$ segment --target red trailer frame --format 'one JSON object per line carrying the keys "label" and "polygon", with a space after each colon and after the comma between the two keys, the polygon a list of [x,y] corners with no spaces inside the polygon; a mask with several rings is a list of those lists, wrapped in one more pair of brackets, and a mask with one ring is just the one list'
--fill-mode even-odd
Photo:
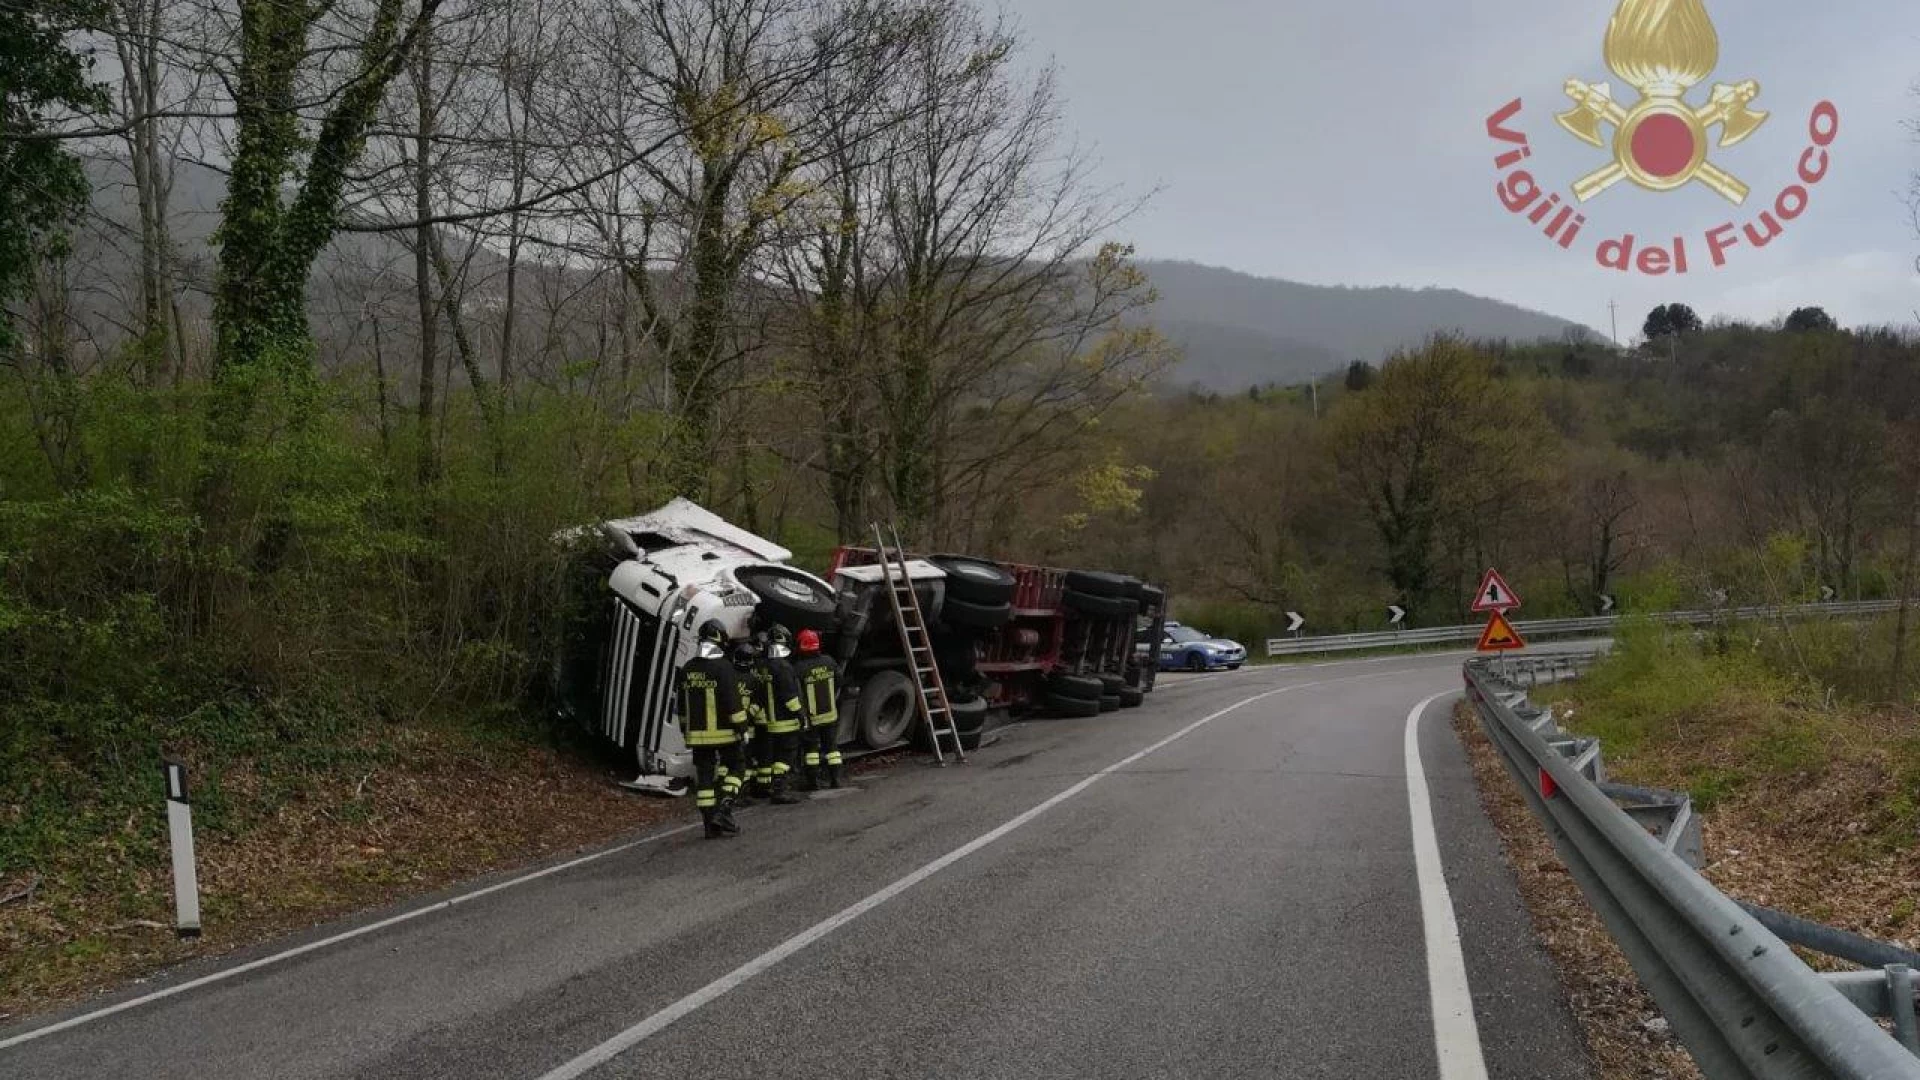
{"label": "red trailer frame", "polygon": [[[1066,666],[1069,625],[1088,625],[1089,651],[1077,666],[1081,673],[1100,673],[1126,677],[1128,664],[1134,663],[1135,620],[1090,620],[1073,614],[1061,604],[1068,569],[994,560],[1015,579],[1011,622],[983,636],[977,670],[999,688],[988,700],[993,707],[1014,709],[1040,705],[1048,675]],[[845,545],[834,550],[827,576],[830,582],[843,567],[876,565],[879,561],[877,550]],[[1090,649],[1096,632],[1102,639],[1098,649]]]}

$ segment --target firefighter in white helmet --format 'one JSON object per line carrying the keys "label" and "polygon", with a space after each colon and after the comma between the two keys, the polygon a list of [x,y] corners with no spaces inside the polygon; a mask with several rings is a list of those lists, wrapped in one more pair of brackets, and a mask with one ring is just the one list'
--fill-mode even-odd
{"label": "firefighter in white helmet", "polygon": [[791,663],[791,636],[783,625],[769,623],[756,637],[756,647],[745,683],[749,715],[754,726],[751,760],[754,771],[749,791],[754,798],[765,798],[777,805],[790,805],[803,801],[788,790],[799,735],[805,723],[799,688]]}
{"label": "firefighter in white helmet", "polygon": [[741,743],[748,719],[734,670],[726,655],[727,634],[719,622],[710,619],[700,627],[698,653],[680,669],[675,706],[686,744],[691,751],[695,772],[695,797],[707,838],[735,836],[740,831],[731,814],[746,772]]}

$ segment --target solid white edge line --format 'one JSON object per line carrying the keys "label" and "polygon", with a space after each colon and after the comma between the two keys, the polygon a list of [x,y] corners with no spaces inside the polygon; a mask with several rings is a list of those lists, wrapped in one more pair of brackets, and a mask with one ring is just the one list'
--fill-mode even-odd
{"label": "solid white edge line", "polygon": [[1420,898],[1434,1036],[1440,1080],[1486,1080],[1487,1075],[1453,905],[1445,879],[1419,747],[1421,718],[1434,702],[1459,694],[1457,690],[1433,695],[1416,704],[1408,715],[1403,742],[1413,845]]}
{"label": "solid white edge line", "polygon": [[1280,687],[1247,697],[1200,719],[1089,776],[990,831],[940,857],[797,934],[542,1076],[538,1080],[574,1080],[634,1047],[688,1015],[944,869],[1004,837],[1110,775],[1179,740],[1219,718],[1266,698],[1324,684],[1316,681]]}
{"label": "solid white edge line", "polygon": [[86,1024],[96,1020],[278,963],[415,919],[430,913],[444,911],[479,898],[537,880],[688,831],[696,827],[695,823],[658,832],[609,848],[442,900],[438,902],[245,963],[22,1033],[0,1041],[1,1050]]}

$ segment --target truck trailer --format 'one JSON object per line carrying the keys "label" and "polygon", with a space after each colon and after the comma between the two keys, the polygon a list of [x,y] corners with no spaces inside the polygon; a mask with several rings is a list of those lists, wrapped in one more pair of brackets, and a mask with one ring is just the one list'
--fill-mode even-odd
{"label": "truck trailer", "polygon": [[[639,773],[629,788],[665,794],[684,794],[693,769],[673,715],[674,676],[697,649],[696,630],[708,619],[718,620],[736,641],[749,636],[755,614],[793,630],[814,629],[843,671],[838,740],[857,749],[883,750],[926,736],[918,720],[913,680],[887,598],[888,580],[874,548],[845,547],[836,551],[826,580],[790,565],[791,552],[683,498],[652,512],[561,535],[571,552],[566,621],[552,671],[553,701],[561,715],[592,729],[628,755]],[[1138,630],[1152,627],[1155,642],[1165,611],[1165,593],[1128,577],[990,561],[960,555],[909,556],[904,563],[923,613],[963,747],[971,749],[1007,718],[1040,710],[1080,716],[1140,704],[1158,663],[1135,655],[1132,644]]]}

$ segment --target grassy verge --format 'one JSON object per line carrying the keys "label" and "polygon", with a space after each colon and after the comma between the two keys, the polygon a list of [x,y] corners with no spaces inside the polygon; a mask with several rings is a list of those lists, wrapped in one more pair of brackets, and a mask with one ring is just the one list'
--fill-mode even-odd
{"label": "grassy verge", "polygon": [[[1687,790],[1703,813],[1708,878],[1729,895],[1914,948],[1920,946],[1915,882],[1920,882],[1920,716],[1911,707],[1874,704],[1855,682],[1825,681],[1809,658],[1830,657],[1861,668],[1860,659],[1834,643],[1863,632],[1844,627],[1731,628],[1713,634],[1640,626],[1625,628],[1609,657],[1581,680],[1537,692],[1535,700],[1552,701],[1568,729],[1602,738],[1611,776],[1627,783]],[[1463,710],[1458,729],[1473,758],[1487,809],[1500,831],[1537,929],[1559,966],[1563,982],[1604,1078],[1697,1076],[1666,1033],[1665,1024],[1565,872],[1470,713]],[[1845,966],[1808,956],[1817,967]]]}
{"label": "grassy verge", "polygon": [[0,906],[0,1022],[45,1010],[182,960],[218,954],[357,910],[427,892],[466,878],[620,836],[685,812],[681,804],[631,795],[613,787],[611,768],[523,734],[445,723],[356,728],[322,744],[326,747],[224,756],[199,768],[195,808],[205,936],[194,942],[176,940],[157,762],[145,798],[73,799],[58,818],[19,804],[6,808],[0,897],[16,897]]}
{"label": "grassy verge", "polygon": [[[1637,626],[1619,638],[1610,657],[1581,680],[1540,693],[1540,700],[1556,702],[1567,728],[1602,739],[1611,771],[1628,782],[1687,790],[1712,824],[1756,834],[1770,849],[1833,866],[1920,866],[1920,715],[1911,708],[1855,700],[1842,688],[1789,669],[1774,629],[1740,627],[1715,635]],[[1799,628],[1802,634],[1852,634],[1849,628]]]}

